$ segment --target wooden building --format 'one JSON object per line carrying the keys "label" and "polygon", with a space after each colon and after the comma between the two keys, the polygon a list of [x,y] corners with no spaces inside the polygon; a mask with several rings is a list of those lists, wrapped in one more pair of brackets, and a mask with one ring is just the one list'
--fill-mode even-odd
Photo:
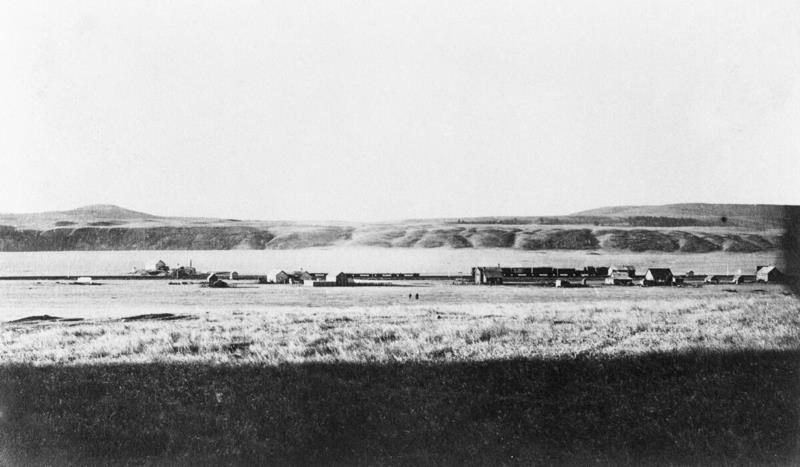
{"label": "wooden building", "polygon": [[604,279],[604,284],[609,285],[633,285],[633,279],[630,275],[623,271],[614,271],[609,273],[609,276]]}
{"label": "wooden building", "polygon": [[635,276],[636,271],[634,266],[628,265],[619,265],[615,266],[608,267],[608,275],[611,276],[616,273],[624,274],[632,278]]}
{"label": "wooden building", "polygon": [[169,270],[169,268],[163,260],[159,260],[155,261],[151,261],[145,265],[144,269],[148,274],[152,274],[167,273]]}
{"label": "wooden building", "polygon": [[674,277],[670,269],[666,268],[649,268],[646,273],[643,280],[643,286],[661,286],[672,285],[674,281]]}
{"label": "wooden building", "polygon": [[355,279],[353,274],[351,273],[339,272],[341,273],[336,274],[335,278],[335,282],[337,286],[350,286],[355,284]]}
{"label": "wooden building", "polygon": [[484,284],[497,285],[503,284],[503,268],[497,267],[472,267],[472,273],[475,284],[484,285]]}
{"label": "wooden building", "polygon": [[285,284],[289,283],[290,275],[286,272],[282,270],[270,270],[266,275],[267,283],[281,284]]}
{"label": "wooden building", "polygon": [[780,280],[782,275],[780,271],[774,266],[762,266],[757,269],[756,275],[756,281],[765,283],[770,282],[776,282]]}

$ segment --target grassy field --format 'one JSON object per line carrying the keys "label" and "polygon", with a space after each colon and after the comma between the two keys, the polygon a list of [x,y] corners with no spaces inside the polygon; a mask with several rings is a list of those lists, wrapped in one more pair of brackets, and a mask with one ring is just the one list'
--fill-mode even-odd
{"label": "grassy field", "polygon": [[[93,302],[113,296],[113,312],[104,317],[82,318],[65,312],[53,319],[28,319],[9,321],[0,328],[0,359],[7,363],[38,364],[190,363],[279,365],[285,363],[328,362],[390,362],[465,361],[593,355],[615,356],[653,352],[680,352],[698,349],[718,351],[749,350],[792,350],[800,348],[800,316],[796,299],[780,286],[709,286],[698,288],[601,287],[582,289],[558,289],[538,287],[495,287],[453,286],[320,289],[282,286],[222,290],[200,289],[198,285],[174,286],[148,283],[98,287]],[[174,304],[165,310],[150,304],[142,291],[156,289],[173,292],[176,298],[155,297]],[[407,297],[411,294],[421,294],[420,300]],[[128,288],[139,293],[125,294]]]}
{"label": "grassy field", "polygon": [[[305,465],[602,464],[755,464],[788,465],[800,460],[800,302],[787,289],[773,285],[709,286],[698,288],[605,288],[571,289],[456,286],[319,290],[297,287],[200,290],[195,286],[162,286],[167,298],[139,283],[63,290],[52,285],[18,284],[3,291],[20,313],[6,315],[0,336],[0,464],[105,464],[236,465],[260,463]],[[34,312],[68,319],[22,319]],[[54,299],[76,289],[69,301]],[[408,299],[408,293],[420,293],[420,300]]]}

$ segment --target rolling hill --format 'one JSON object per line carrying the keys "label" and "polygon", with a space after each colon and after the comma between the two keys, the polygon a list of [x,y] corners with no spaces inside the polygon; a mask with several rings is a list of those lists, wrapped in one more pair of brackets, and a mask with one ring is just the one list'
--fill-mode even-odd
{"label": "rolling hill", "polygon": [[598,208],[573,214],[570,217],[600,217],[620,219],[643,218],[693,219],[697,224],[716,225],[752,226],[765,224],[775,226],[781,225],[787,216],[792,216],[795,206],[754,204],[755,205],[739,204],[684,203],[653,206],[623,206]]}
{"label": "rolling hill", "polygon": [[629,206],[601,208],[564,216],[532,217],[492,217],[401,221],[386,223],[353,223],[341,222],[307,223],[200,218],[162,217],[109,205],[93,205],[67,211],[26,214],[0,214],[0,251],[212,249],[292,249],[315,247],[447,248],[507,248],[523,250],[606,250],[640,252],[649,251],[696,253],[717,251],[756,252],[783,248],[786,241],[783,229],[784,218],[791,213],[792,207],[772,205],[680,204],[659,206]]}

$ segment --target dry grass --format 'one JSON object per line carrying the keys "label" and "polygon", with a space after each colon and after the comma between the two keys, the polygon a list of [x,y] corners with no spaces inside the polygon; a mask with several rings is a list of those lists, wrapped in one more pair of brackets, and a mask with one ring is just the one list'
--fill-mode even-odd
{"label": "dry grass", "polygon": [[[367,305],[322,307],[290,305],[260,309],[234,307],[174,314],[173,319],[141,318],[7,323],[0,327],[0,357],[4,362],[29,364],[188,363],[277,365],[287,363],[318,362],[463,362],[505,359],[575,356],[616,356],[658,352],[762,350],[800,350],[800,308],[796,299],[777,287],[741,287],[733,294],[718,286],[698,290],[672,289],[645,292],[639,289],[620,292],[573,290],[559,295],[552,289],[528,296],[536,301],[523,303],[524,293],[509,288],[490,291],[500,297],[508,289],[509,303],[467,303],[475,288],[442,287],[425,290],[429,303],[395,301],[384,305],[387,294],[405,295],[401,292],[347,290],[360,296]],[[462,289],[466,303],[448,304],[436,299],[438,295],[459,294]]]}
{"label": "dry grass", "polygon": [[407,300],[407,289],[349,289],[324,292],[299,289],[265,289],[224,291],[227,295],[203,295],[204,308],[187,296],[179,307],[172,296],[170,314],[153,305],[160,299],[109,287],[93,288],[99,295],[74,301],[93,310],[111,294],[120,297],[105,317],[82,321],[42,320],[0,325],[0,464],[17,465],[615,465],[791,465],[800,460],[800,366],[800,310],[796,299],[777,286],[743,286],[726,293],[724,286],[695,289],[538,289],[447,287],[423,289],[421,302]]}

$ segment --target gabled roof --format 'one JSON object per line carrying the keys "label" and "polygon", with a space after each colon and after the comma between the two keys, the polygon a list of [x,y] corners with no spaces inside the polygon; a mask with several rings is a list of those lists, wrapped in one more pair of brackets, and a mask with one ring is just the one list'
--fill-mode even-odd
{"label": "gabled roof", "polygon": [[667,277],[672,276],[672,271],[668,268],[650,268],[647,270],[647,274],[648,273],[655,278],[656,277]]}
{"label": "gabled roof", "polygon": [[768,274],[772,272],[773,271],[777,271],[777,268],[774,266],[762,266],[757,272],[757,274]]}

